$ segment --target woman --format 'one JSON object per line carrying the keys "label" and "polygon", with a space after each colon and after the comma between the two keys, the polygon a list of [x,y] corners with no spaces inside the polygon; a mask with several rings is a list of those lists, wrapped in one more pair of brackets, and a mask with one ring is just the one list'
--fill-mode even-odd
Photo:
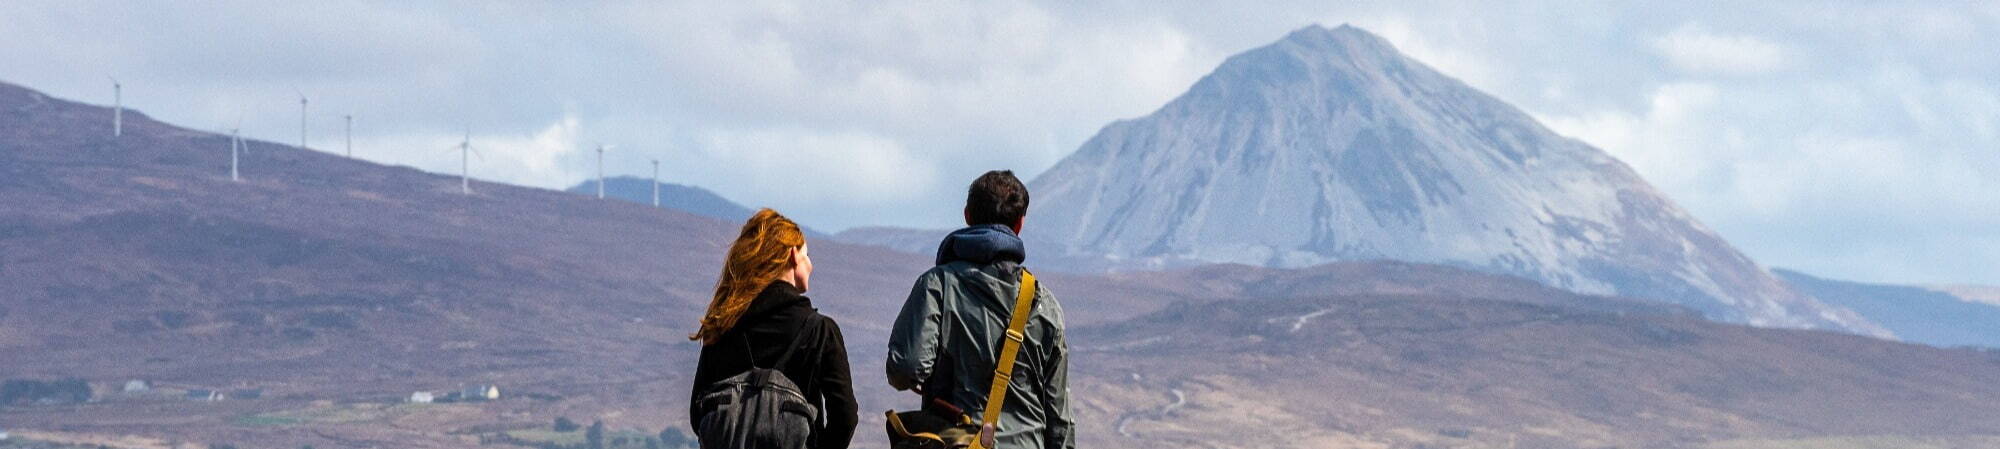
{"label": "woman", "polygon": [[703,344],[695,377],[690,407],[690,427],[701,433],[704,414],[716,406],[704,407],[702,399],[720,381],[760,368],[779,370],[818,412],[807,447],[818,449],[847,448],[858,420],[843,336],[834,320],[819,313],[802,293],[807,290],[813,267],[802,232],[795,223],[769,208],[760,210],[749,219],[730,248],[714,294],[697,332],[689,337]]}

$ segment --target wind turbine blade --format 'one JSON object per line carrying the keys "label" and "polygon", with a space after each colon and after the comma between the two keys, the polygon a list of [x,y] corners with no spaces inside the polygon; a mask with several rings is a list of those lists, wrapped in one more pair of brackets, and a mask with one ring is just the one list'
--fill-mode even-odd
{"label": "wind turbine blade", "polygon": [[482,153],[477,150],[476,148],[468,145],[467,148],[474,157],[477,158],[483,162],[484,161]]}

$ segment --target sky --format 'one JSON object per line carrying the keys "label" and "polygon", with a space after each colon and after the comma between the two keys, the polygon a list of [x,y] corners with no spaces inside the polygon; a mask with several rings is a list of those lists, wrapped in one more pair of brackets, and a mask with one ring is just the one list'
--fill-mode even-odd
{"label": "sky", "polygon": [[664,181],[702,186],[751,207],[768,206],[824,231],[871,225],[942,228],[958,223],[964,185],[986,169],[1011,169],[1031,180],[1112,121],[1144,116],[1173,99],[1228,56],[1267,44],[1302,26],[1351,24],[1381,35],[1407,54],[1521,108],[1557,132],[1595,145],[1624,161],[1700,220],[1761,263],[1829,277],[1874,282],[2000,284],[2000,51],[2000,2],[1239,2],[855,2],[791,1],[661,2],[122,2],[25,0],[0,2],[0,80],[87,103],[111,103],[110,77],[124,83],[124,104],[172,124],[214,130],[241,127],[248,136],[279,142],[297,141],[299,93],[308,97],[311,147],[341,153],[342,116],[353,115],[355,157],[440,172],[458,169],[448,148],[467,134],[486,157],[471,169],[476,179],[561,189],[595,177],[597,145],[616,145],[603,155],[609,174],[648,176],[656,158]]}

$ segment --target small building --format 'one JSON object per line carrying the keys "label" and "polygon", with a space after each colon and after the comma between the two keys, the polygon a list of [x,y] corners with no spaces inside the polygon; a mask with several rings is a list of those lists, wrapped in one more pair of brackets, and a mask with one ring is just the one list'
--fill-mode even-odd
{"label": "small building", "polygon": [[203,389],[189,389],[186,395],[187,399],[196,401],[211,402],[220,401],[225,399],[225,395],[220,391]]}
{"label": "small building", "polygon": [[475,385],[464,388],[460,393],[461,400],[468,401],[477,401],[496,400],[500,398],[500,392],[496,385]]}
{"label": "small building", "polygon": [[0,441],[5,441],[9,439],[10,435],[4,430],[0,430]]}
{"label": "small building", "polygon": [[409,398],[409,402],[423,404],[433,403],[436,400],[432,392],[419,391],[413,393]]}
{"label": "small building", "polygon": [[130,380],[124,384],[123,392],[128,393],[141,393],[150,391],[150,384],[143,380]]}

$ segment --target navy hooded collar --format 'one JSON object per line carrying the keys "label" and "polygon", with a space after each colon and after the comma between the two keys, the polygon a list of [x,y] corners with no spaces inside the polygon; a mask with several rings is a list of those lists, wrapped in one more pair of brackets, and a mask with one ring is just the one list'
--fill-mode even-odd
{"label": "navy hooded collar", "polygon": [[1025,244],[1008,226],[995,224],[969,226],[952,232],[945,237],[940,244],[936,260],[937,266],[956,261],[964,261],[982,265],[1003,261],[1019,264],[1025,262]]}

